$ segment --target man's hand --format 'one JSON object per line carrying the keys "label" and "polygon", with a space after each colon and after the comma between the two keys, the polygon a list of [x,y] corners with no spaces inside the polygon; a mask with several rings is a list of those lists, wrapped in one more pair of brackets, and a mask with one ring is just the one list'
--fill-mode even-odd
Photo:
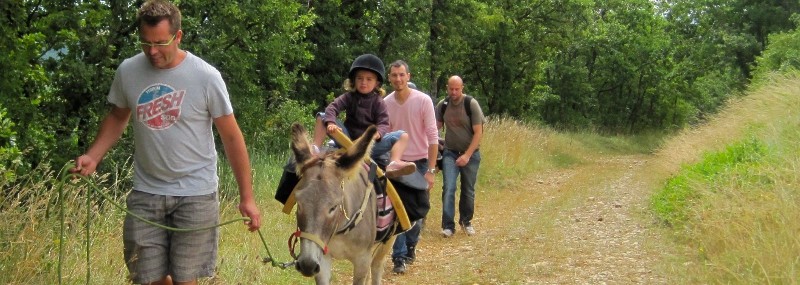
{"label": "man's hand", "polygon": [[98,161],[88,155],[84,154],[75,159],[75,167],[69,170],[72,173],[78,173],[84,176],[88,176],[95,172],[96,168],[98,164]]}
{"label": "man's hand", "polygon": [[260,227],[260,213],[254,201],[250,200],[251,201],[244,201],[239,204],[239,209],[242,216],[250,218],[250,221],[246,221],[245,223],[249,228],[248,230],[252,232],[258,230]]}
{"label": "man's hand", "polygon": [[434,174],[430,172],[426,172],[424,176],[428,184],[428,189],[426,190],[430,191],[433,188],[435,180]]}
{"label": "man's hand", "polygon": [[469,156],[465,154],[464,154],[460,156],[459,156],[455,162],[456,166],[460,167],[464,167],[465,166],[469,163],[471,156],[470,154]]}

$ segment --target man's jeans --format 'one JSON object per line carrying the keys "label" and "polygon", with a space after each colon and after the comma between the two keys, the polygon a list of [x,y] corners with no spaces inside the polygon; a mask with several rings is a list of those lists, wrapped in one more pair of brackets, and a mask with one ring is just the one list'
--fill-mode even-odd
{"label": "man's jeans", "polygon": [[455,225],[454,221],[455,211],[455,203],[456,181],[460,174],[461,190],[459,204],[459,224],[463,226],[471,225],[474,212],[475,188],[481,157],[479,150],[475,150],[466,166],[458,167],[455,162],[460,154],[450,150],[445,150],[443,154],[443,181],[442,204],[443,211],[442,216],[442,229],[449,229],[455,231]]}
{"label": "man's jeans", "polygon": [[[393,245],[393,249],[391,255],[393,260],[400,258],[407,259],[408,247],[414,247],[418,244],[421,228],[421,224],[424,218],[423,219],[417,220],[411,228],[407,231],[397,235],[396,239]],[[428,169],[428,159],[422,159],[415,162],[418,171],[424,175]]]}

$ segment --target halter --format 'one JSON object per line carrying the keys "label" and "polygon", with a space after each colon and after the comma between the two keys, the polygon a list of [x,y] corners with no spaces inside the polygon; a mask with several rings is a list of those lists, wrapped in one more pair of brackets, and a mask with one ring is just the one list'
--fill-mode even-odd
{"label": "halter", "polygon": [[[365,187],[364,199],[362,201],[360,208],[353,214],[352,218],[348,216],[347,211],[344,206],[344,198],[342,202],[339,206],[346,221],[341,229],[335,231],[328,237],[328,241],[335,235],[347,233],[358,225],[363,218],[363,213],[365,213],[371,195],[369,187]],[[301,238],[311,241],[318,245],[326,256],[329,250],[325,241],[324,241],[317,235],[301,231],[298,226],[296,231],[290,235],[288,242],[288,246],[292,257],[296,260],[297,256],[295,252],[296,245]],[[315,156],[301,167],[301,171],[298,173],[301,177],[301,181],[306,178],[302,176],[309,168],[322,162],[320,158]],[[342,181],[339,188],[343,193],[343,197],[345,197],[344,186],[344,181]]]}

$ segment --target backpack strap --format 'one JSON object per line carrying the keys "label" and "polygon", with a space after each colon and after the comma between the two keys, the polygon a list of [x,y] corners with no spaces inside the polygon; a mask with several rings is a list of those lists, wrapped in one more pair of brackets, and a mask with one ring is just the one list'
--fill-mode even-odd
{"label": "backpack strap", "polygon": [[442,105],[440,111],[439,117],[443,119],[441,120],[444,120],[444,114],[446,110],[449,103],[449,96],[446,96],[442,102]]}
{"label": "backpack strap", "polygon": [[471,123],[472,116],[471,103],[473,97],[468,95],[465,95],[464,103],[463,103],[465,110],[466,113],[470,121],[470,125]]}
{"label": "backpack strap", "polygon": [[[463,104],[466,113],[471,123],[472,116],[471,103],[471,102],[473,98],[472,96],[466,95],[465,96]],[[440,110],[440,116],[443,120],[444,114],[448,105],[450,102],[450,98],[449,96],[444,99],[442,106]]]}

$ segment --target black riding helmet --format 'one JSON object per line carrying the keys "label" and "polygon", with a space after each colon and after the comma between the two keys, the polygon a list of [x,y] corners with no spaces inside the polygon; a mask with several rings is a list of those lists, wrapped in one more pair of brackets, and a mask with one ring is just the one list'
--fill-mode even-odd
{"label": "black riding helmet", "polygon": [[385,68],[383,63],[381,59],[376,56],[372,54],[363,54],[356,58],[353,62],[349,71],[348,76],[351,82],[355,83],[355,76],[356,72],[360,69],[364,69],[375,72],[378,78],[377,79],[382,83],[384,82],[385,74]]}

